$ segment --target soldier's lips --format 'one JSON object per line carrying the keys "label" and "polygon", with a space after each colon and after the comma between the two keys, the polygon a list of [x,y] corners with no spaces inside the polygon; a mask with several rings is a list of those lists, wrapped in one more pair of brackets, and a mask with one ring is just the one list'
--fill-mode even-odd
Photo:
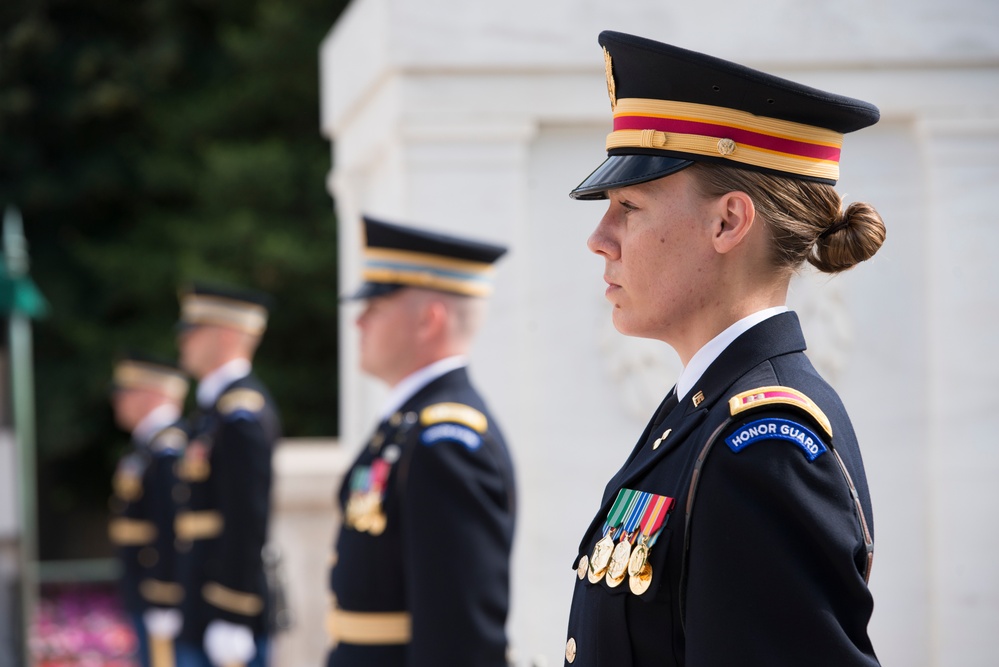
{"label": "soldier's lips", "polygon": [[615,292],[622,289],[620,285],[613,282],[606,277],[603,278],[608,285],[605,291],[605,296],[608,297]]}

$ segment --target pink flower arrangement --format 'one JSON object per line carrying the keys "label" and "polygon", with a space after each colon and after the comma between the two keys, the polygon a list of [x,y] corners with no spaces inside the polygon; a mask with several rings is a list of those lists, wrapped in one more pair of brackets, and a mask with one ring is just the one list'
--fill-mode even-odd
{"label": "pink flower arrangement", "polygon": [[30,649],[38,667],[138,667],[135,656],[137,642],[133,629],[117,598],[113,587],[105,585],[68,584],[44,588],[39,602],[30,636]]}

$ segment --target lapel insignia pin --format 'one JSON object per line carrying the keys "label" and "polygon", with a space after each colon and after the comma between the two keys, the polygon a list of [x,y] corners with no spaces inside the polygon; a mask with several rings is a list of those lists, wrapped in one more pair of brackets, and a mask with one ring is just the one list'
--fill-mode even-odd
{"label": "lapel insignia pin", "polygon": [[672,430],[671,428],[666,429],[658,439],[654,441],[653,446],[653,450],[656,450],[664,440],[668,437]]}

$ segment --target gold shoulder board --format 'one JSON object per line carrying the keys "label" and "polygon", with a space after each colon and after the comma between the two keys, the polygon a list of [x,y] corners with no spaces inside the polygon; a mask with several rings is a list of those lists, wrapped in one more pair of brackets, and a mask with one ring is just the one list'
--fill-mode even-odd
{"label": "gold shoulder board", "polygon": [[182,429],[175,427],[169,427],[155,436],[154,441],[154,449],[168,449],[183,450],[188,441],[187,435]]}
{"label": "gold shoulder board", "polygon": [[456,403],[439,403],[422,409],[420,416],[420,425],[427,426],[444,422],[462,424],[480,433],[484,433],[488,426],[488,420],[483,413],[467,405]]}
{"label": "gold shoulder board", "polygon": [[262,394],[252,389],[234,389],[221,396],[218,402],[218,409],[220,413],[225,415],[230,414],[239,410],[245,410],[251,412],[258,412],[265,406],[265,400]]}
{"label": "gold shoulder board", "polygon": [[767,386],[740,393],[729,400],[730,414],[734,416],[746,411],[769,405],[790,405],[804,411],[814,418],[830,438],[833,434],[830,421],[818,406],[810,399],[802,393],[792,388],[781,386]]}

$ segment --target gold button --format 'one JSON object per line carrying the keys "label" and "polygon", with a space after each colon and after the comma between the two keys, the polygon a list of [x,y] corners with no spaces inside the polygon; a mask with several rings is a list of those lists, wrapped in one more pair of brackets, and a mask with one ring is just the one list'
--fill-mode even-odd
{"label": "gold button", "polygon": [[584,554],[580,559],[576,570],[577,576],[581,581],[585,577],[588,569],[588,563],[589,565],[588,557]]}
{"label": "gold button", "polygon": [[573,663],[575,659],[576,655],[576,643],[574,638],[569,638],[566,645],[565,654],[566,659],[569,663]]}
{"label": "gold button", "polygon": [[722,155],[729,155],[735,152],[737,145],[732,139],[724,138],[717,141],[717,150]]}

